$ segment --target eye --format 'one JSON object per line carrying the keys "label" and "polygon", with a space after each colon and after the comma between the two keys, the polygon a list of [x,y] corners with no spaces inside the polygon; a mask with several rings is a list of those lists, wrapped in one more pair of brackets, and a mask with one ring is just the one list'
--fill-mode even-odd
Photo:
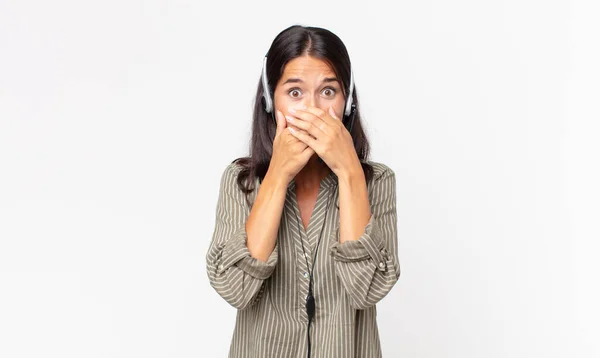
{"label": "eye", "polygon": [[330,87],[325,87],[322,92],[325,96],[329,97],[333,97],[336,93],[336,90],[334,88]]}
{"label": "eye", "polygon": [[294,98],[298,98],[301,94],[301,92],[299,88],[292,88],[288,90],[288,94],[292,97]]}

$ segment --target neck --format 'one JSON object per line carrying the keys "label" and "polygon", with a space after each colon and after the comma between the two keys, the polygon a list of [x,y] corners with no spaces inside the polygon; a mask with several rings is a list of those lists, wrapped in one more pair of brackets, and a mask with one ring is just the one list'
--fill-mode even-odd
{"label": "neck", "polygon": [[322,179],[326,177],[331,171],[329,167],[325,163],[321,163],[317,154],[316,154],[311,157],[307,163],[297,174],[295,178],[296,186],[305,189],[310,189],[319,186]]}

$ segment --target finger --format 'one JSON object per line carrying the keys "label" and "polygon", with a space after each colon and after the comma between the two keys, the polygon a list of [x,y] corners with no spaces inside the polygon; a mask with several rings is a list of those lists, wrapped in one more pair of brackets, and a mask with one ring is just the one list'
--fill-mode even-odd
{"label": "finger", "polygon": [[324,126],[324,122],[320,120],[316,120],[307,113],[301,113],[295,116],[287,115],[285,117],[288,122],[301,129],[316,139],[321,138],[326,135],[326,132],[319,127]]}
{"label": "finger", "polygon": [[300,156],[302,161],[303,160],[304,162],[308,162],[308,161],[313,154],[315,154],[315,153],[314,149],[309,146],[308,146],[301,152]]}
{"label": "finger", "polygon": [[322,121],[326,125],[333,125],[337,120],[331,116],[331,114],[327,111],[317,107],[310,106],[305,109],[301,109],[297,110],[298,113],[302,112],[307,114],[311,118],[313,119],[316,126],[322,128],[325,132],[326,128],[321,125],[317,125],[318,121]]}
{"label": "finger", "polygon": [[337,115],[333,109],[333,108],[331,105],[328,110],[328,112],[331,116],[333,118],[339,121],[341,121],[340,119]]}
{"label": "finger", "polygon": [[294,124],[288,120],[288,116],[284,116],[284,117],[286,121],[286,127],[291,128],[292,128],[298,132],[304,133],[308,135],[311,135],[303,129],[295,125],[298,123],[298,119],[293,122]]}
{"label": "finger", "polygon": [[317,140],[309,135],[302,131],[298,131],[290,127],[288,127],[290,131],[291,134],[298,139],[314,149],[318,144]]}
{"label": "finger", "polygon": [[280,134],[286,127],[287,122],[286,121],[282,113],[278,110],[276,110],[276,125],[277,123],[276,132],[276,136]]}

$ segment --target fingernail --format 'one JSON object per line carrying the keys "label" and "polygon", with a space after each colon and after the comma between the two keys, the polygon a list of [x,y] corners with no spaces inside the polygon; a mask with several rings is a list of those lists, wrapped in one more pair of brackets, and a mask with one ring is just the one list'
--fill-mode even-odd
{"label": "fingernail", "polygon": [[297,111],[293,108],[289,108],[288,111],[289,112],[295,114],[296,112]]}
{"label": "fingernail", "polygon": [[286,116],[288,115],[285,116],[288,121],[293,122],[294,122],[294,119],[290,116]]}

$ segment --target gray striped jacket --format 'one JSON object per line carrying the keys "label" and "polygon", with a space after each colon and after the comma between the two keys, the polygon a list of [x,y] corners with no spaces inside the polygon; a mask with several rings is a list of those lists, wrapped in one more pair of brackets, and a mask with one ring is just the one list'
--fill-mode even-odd
{"label": "gray striped jacket", "polygon": [[[310,329],[312,358],[373,358],[382,357],[377,321],[376,303],[388,294],[399,278],[400,272],[398,257],[395,173],[387,166],[381,163],[370,161],[374,168],[373,180],[367,183],[372,216],[359,240],[339,243],[339,192],[337,188],[337,176],[332,172],[321,182],[316,203],[307,230],[302,226],[295,192],[295,179],[289,183],[275,248],[266,263],[251,256],[246,246],[245,223],[251,208],[247,205],[244,194],[237,188],[236,177],[241,168],[237,163],[230,163],[222,174],[216,212],[215,228],[211,243],[206,255],[206,269],[211,285],[221,297],[238,310],[229,353],[229,358],[305,358],[308,350],[307,337],[308,318],[305,307],[309,279],[307,273],[312,268],[315,248],[322,227],[323,232],[314,267],[313,290],[317,308]],[[250,195],[250,203],[254,202],[260,186],[257,179],[256,188]],[[329,194],[332,204],[326,209]]]}

